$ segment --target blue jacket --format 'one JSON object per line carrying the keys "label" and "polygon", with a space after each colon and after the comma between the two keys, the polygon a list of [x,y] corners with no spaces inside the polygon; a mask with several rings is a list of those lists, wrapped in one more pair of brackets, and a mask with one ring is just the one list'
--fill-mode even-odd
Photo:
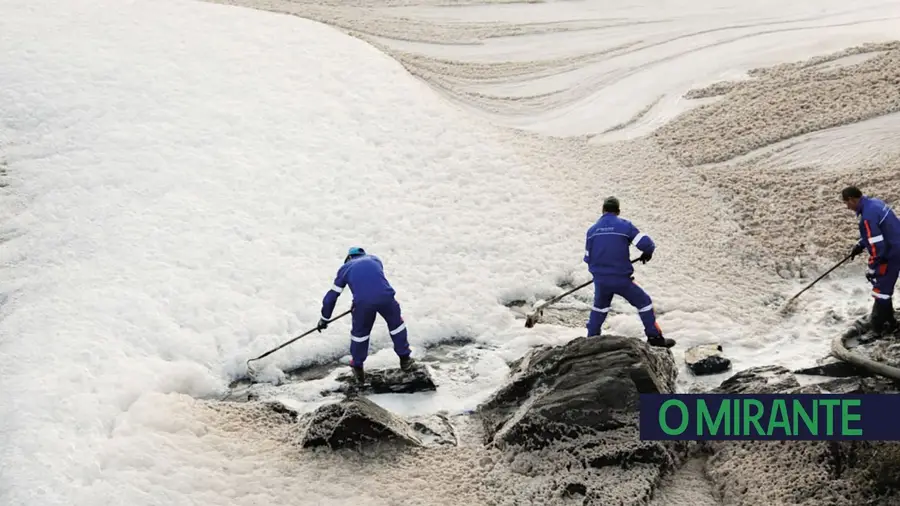
{"label": "blue jacket", "polygon": [[869,264],[872,268],[889,260],[900,260],[900,220],[886,203],[879,199],[863,196],[857,209],[860,237],[858,244],[867,248],[870,256]]}
{"label": "blue jacket", "polygon": [[631,276],[634,270],[630,260],[630,251],[629,246],[633,245],[643,252],[652,253],[655,249],[655,245],[651,238],[637,229],[630,221],[619,217],[612,213],[604,213],[600,219],[587,230],[584,260],[588,265],[590,272],[595,276]]}
{"label": "blue jacket", "polygon": [[371,254],[353,258],[339,268],[332,287],[324,296],[321,314],[322,318],[327,320],[331,318],[336,303],[345,286],[349,286],[353,296],[353,303],[359,305],[372,305],[389,300],[395,296],[395,291],[385,277],[381,260],[377,257]]}

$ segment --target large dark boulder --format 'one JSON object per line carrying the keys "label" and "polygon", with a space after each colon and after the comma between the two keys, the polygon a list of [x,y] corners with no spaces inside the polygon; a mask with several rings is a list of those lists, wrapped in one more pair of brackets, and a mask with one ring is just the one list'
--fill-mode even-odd
{"label": "large dark boulder", "polygon": [[364,444],[381,441],[394,441],[421,447],[422,442],[407,422],[366,398],[353,396],[336,403],[327,404],[316,409],[308,419],[302,441],[302,446],[306,448],[324,446],[334,449],[348,447],[358,447]]}
{"label": "large dark boulder", "polygon": [[632,425],[638,412],[640,393],[672,393],[677,372],[671,354],[666,351],[657,351],[637,339],[614,336],[576,338],[564,346],[535,348],[517,363],[510,382],[476,409],[483,421],[487,442],[499,445],[510,443],[538,449],[556,440],[575,438],[583,434],[597,435]]}
{"label": "large dark boulder", "polygon": [[[878,503],[887,494],[875,485],[878,475],[900,476],[900,452],[884,451],[899,446],[895,443],[807,441],[708,441],[702,446],[713,455],[706,463],[706,474],[712,480],[724,504],[747,506],[766,506],[774,504],[847,506]],[[711,392],[735,394],[794,393],[827,393],[834,394],[865,393],[885,393],[896,389],[891,382],[881,378],[863,377],[845,377],[818,384],[801,386],[790,370],[777,366],[764,366],[741,371],[726,380]]]}
{"label": "large dark boulder", "polygon": [[585,504],[646,504],[664,474],[673,468],[685,454],[686,444],[640,440],[638,419],[640,393],[674,393],[677,370],[669,349],[651,348],[643,340],[616,336],[577,338],[563,346],[535,348],[514,366],[510,382],[476,409],[482,421],[486,443],[514,454],[517,462],[527,463],[523,472],[532,472],[542,478],[535,486],[546,486],[551,492],[535,495],[549,501],[553,497],[584,497]]}
{"label": "large dark boulder", "polygon": [[302,446],[306,448],[327,447],[332,449],[347,448],[359,449],[364,445],[377,442],[399,443],[414,446],[458,446],[456,429],[447,414],[441,412],[434,414],[414,417],[404,419],[379,406],[370,400],[359,396],[351,396],[339,402],[327,404],[308,414],[301,415],[277,401],[265,403],[275,412],[290,418],[304,427]]}

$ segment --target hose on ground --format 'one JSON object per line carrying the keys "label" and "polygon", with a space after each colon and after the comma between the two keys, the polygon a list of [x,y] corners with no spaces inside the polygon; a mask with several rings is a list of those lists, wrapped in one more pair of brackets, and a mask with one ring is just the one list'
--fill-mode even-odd
{"label": "hose on ground", "polygon": [[900,368],[895,367],[872,360],[858,353],[852,352],[846,348],[845,342],[850,336],[845,335],[836,337],[832,342],[832,354],[839,359],[857,366],[875,374],[896,380],[900,380]]}

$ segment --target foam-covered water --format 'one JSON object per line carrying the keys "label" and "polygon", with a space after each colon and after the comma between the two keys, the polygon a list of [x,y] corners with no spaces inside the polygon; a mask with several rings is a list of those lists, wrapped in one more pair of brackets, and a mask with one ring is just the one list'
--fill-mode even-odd
{"label": "foam-covered water", "polygon": [[[843,185],[856,182],[880,196],[897,198],[895,115],[783,139],[770,135],[732,163],[699,166],[671,149],[690,139],[692,153],[734,148],[713,136],[692,135],[688,128],[709,128],[704,104],[729,112],[729,125],[752,124],[761,109],[739,92],[687,101],[683,93],[724,80],[745,79],[748,68],[816,56],[894,35],[900,5],[868,1],[850,8],[836,2],[738,4],[491,3],[441,6],[434,2],[295,2],[240,0],[247,8],[172,0],[123,4],[78,1],[60,3],[9,1],[0,10],[0,37],[9,58],[0,69],[0,161],[7,169],[3,200],[2,369],[3,504],[395,504],[394,480],[407,483],[406,502],[503,504],[528,495],[528,480],[497,452],[479,448],[476,429],[462,420],[460,448],[359,456],[301,453],[294,446],[296,429],[256,404],[216,403],[247,361],[315,325],[321,300],[348,246],[361,245],[382,257],[403,306],[415,350],[462,335],[476,341],[449,354],[435,371],[438,392],[372,397],[401,415],[467,411],[503,382],[511,361],[535,344],[560,344],[583,333],[581,322],[527,329],[503,303],[549,297],[561,281],[584,282],[583,232],[598,216],[601,198],[613,193],[623,201],[623,215],[653,237],[659,248],[652,262],[637,267],[637,280],[653,297],[664,331],[679,342],[675,356],[692,344],[720,340],[737,369],[768,362],[803,367],[826,353],[831,337],[870,306],[860,260],[804,294],[798,312],[786,319],[776,313],[779,304],[841,256],[855,240],[853,219],[836,198]],[[349,321],[340,321],[262,360],[263,376],[275,379],[285,369],[320,360],[347,359]],[[260,395],[306,411],[324,401],[318,392],[336,386],[334,373],[310,382],[258,387]],[[833,100],[871,78],[870,59],[854,56],[825,63],[846,70],[836,93],[817,91],[820,100]],[[617,299],[606,332],[642,335],[634,311]],[[396,364],[383,322],[377,322],[369,368]],[[886,92],[864,102],[869,111],[888,112],[897,104]],[[777,106],[803,121],[802,100]],[[850,136],[867,140],[866,149],[838,147]],[[364,41],[299,16],[336,24]],[[896,58],[884,58],[880,69],[890,76]],[[668,123],[655,138],[636,138]]]}

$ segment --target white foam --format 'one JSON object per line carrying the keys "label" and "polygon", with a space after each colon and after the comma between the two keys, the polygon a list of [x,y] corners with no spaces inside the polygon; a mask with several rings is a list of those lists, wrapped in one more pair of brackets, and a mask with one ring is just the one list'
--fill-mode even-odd
{"label": "white foam", "polygon": [[[154,459],[159,446],[195,437],[169,425],[146,424],[125,443],[116,435],[120,420],[138,418],[136,406],[162,420],[171,415],[171,402],[153,392],[206,396],[222,391],[229,375],[241,373],[244,361],[315,325],[323,297],[349,246],[360,245],[382,258],[402,305],[414,347],[459,333],[486,340],[509,328],[528,333],[498,301],[506,291],[550,288],[557,273],[580,263],[581,241],[547,241],[555,235],[577,236],[583,225],[566,220],[566,204],[543,190],[544,176],[498,142],[494,131],[464,120],[394,61],[361,42],[314,22],[251,10],[182,1],[58,2],[5,2],[0,24],[7,56],[2,69],[3,149],[15,193],[24,208],[4,222],[4,231],[19,235],[4,244],[3,292],[9,295],[0,324],[5,402],[0,413],[5,441],[4,504],[102,504],[109,487],[118,487],[117,503],[144,503],[140,482],[154,476],[132,477],[126,459]],[[264,360],[282,368],[308,359],[347,353],[349,324],[346,318]],[[197,464],[186,456],[165,466],[193,486],[172,490],[173,504],[202,499],[208,480],[190,469]],[[383,346],[390,341],[380,320],[372,339]],[[350,306],[344,295],[338,310]]]}
{"label": "white foam", "polygon": [[[247,9],[171,0],[46,2],[13,0],[0,9],[0,39],[8,56],[0,68],[1,156],[8,165],[11,185],[3,202],[3,295],[0,331],[4,484],[3,505],[179,504],[388,504],[393,499],[389,480],[409,480],[437,505],[482,500],[465,448],[455,460],[403,455],[404,467],[366,465],[340,457],[297,455],[292,432],[259,413],[194,400],[222,393],[229,377],[243,373],[244,362],[315,325],[321,300],[349,245],[361,245],[382,258],[402,304],[414,347],[459,334],[492,344],[491,350],[462,349],[455,367],[435,372],[439,392],[372,397],[399,414],[470,410],[505,378],[506,364],[536,344],[561,344],[584,331],[544,325],[527,330],[500,301],[550,296],[556,280],[573,272],[584,277],[582,236],[597,213],[597,197],[616,192],[629,207],[628,215],[653,235],[661,251],[639,274],[661,311],[666,334],[679,340],[679,349],[698,342],[723,341],[736,369],[771,362],[800,367],[820,356],[838,327],[821,325],[821,315],[840,301],[839,314],[853,314],[867,304],[863,277],[849,268],[805,295],[799,313],[787,321],[763,315],[756,299],[785,289],[757,271],[737,272],[724,240],[733,232],[729,219],[709,216],[713,202],[692,183],[671,187],[664,158],[640,144],[571,165],[566,151],[545,150],[543,160],[506,142],[511,137],[459,113],[393,60],[368,45],[306,20]],[[686,35],[676,43],[572,67],[563,76],[551,70],[532,80],[445,79],[451,89],[526,96],[540,90],[560,90],[562,99],[515,111],[487,100],[468,104],[496,121],[556,133],[591,133],[628,121],[651,102],[663,97],[643,118],[610,135],[625,139],[665,120],[685,105],[675,98],[690,88],[737,75],[751,67],[819,54],[895,32],[897,5],[769,2],[760,5],[732,2],[719,9],[694,2],[649,6],[553,3],[444,9],[459,18],[558,21],[620,17],[632,25],[599,32],[578,31],[491,39],[480,45],[446,47],[391,41],[395,48],[418,48],[472,60],[562,58],[636,42],[650,44]],[[281,368],[347,353],[349,322],[343,319],[257,363],[266,379],[278,380]],[[324,402],[317,392],[336,386],[335,375],[262,392],[304,412]],[[372,367],[395,363],[386,331],[380,320],[373,335]],[[641,335],[637,316],[618,300],[609,331]],[[496,473],[507,500],[521,477]],[[764,23],[783,23],[785,31],[764,35]],[[601,77],[590,86],[575,86],[585,76]],[[416,17],[437,7],[405,9]],[[362,10],[350,22],[376,19]],[[755,26],[729,29],[736,19]]]}

